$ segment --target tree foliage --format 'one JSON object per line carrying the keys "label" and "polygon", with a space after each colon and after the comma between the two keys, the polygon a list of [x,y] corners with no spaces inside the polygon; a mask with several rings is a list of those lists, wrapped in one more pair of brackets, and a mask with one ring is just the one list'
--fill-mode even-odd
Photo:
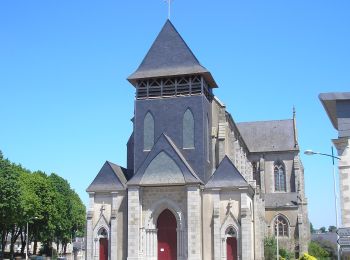
{"label": "tree foliage", "polygon": [[[55,173],[48,175],[41,171],[31,172],[25,169],[20,165],[13,164],[9,160],[5,159],[0,150],[0,240],[3,251],[9,240],[11,245],[10,257],[13,257],[14,242],[20,237],[22,241],[22,254],[27,243],[27,232],[26,225],[29,224],[29,241],[34,241],[34,253],[37,249],[37,242],[42,242],[46,247],[50,247],[53,240],[57,244],[61,244],[64,252],[67,244],[77,235],[83,235],[85,224],[85,207],[76,192],[72,190],[68,182]],[[0,259],[5,254],[1,253]]]}
{"label": "tree foliage", "polygon": [[326,228],[325,227],[321,227],[320,229],[321,233],[326,233]]}
{"label": "tree foliage", "polygon": [[329,225],[328,232],[330,232],[334,233],[338,230],[337,229],[336,227],[331,225],[330,227]]}
{"label": "tree foliage", "polygon": [[312,223],[310,221],[310,233],[313,234],[315,233],[315,230]]}
{"label": "tree foliage", "polygon": [[321,258],[330,257],[330,253],[322,247],[319,243],[312,241],[309,244],[308,251],[311,255],[316,257],[317,258]]}

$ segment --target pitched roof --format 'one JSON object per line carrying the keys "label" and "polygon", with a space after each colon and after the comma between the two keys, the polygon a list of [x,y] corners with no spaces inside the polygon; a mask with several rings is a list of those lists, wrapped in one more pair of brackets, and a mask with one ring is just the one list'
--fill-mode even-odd
{"label": "pitched roof", "polygon": [[126,178],[127,171],[126,169],[119,166],[108,161],[106,161],[97,175],[86,191],[89,192],[108,192],[121,190],[125,190],[127,181]]}
{"label": "pitched roof", "polygon": [[291,193],[269,193],[265,194],[265,207],[269,208],[282,207],[290,207],[297,206],[297,193],[293,192]]}
{"label": "pitched roof", "polygon": [[294,126],[293,119],[289,119],[287,120],[278,120],[266,121],[248,122],[238,123],[237,126],[244,140],[247,145],[250,152],[264,152],[281,151],[300,150],[296,144],[295,139]]}
{"label": "pitched roof", "polygon": [[163,133],[158,139],[149,153],[145,160],[132,178],[127,183],[127,185],[139,185],[143,186],[166,185],[181,185],[191,183],[202,183],[201,181],[187,161],[171,139]]}
{"label": "pitched roof", "polygon": [[171,76],[175,76],[195,74],[202,74],[210,87],[217,87],[215,81],[208,70],[200,64],[197,59],[173,25],[169,20],[167,20],[147,54],[138,68],[133,74],[128,77],[128,79],[133,85],[140,79],[160,77]]}
{"label": "pitched roof", "polygon": [[205,186],[205,188],[214,188],[235,187],[248,187],[249,185],[245,179],[237,169],[230,159],[226,156],[225,156],[214,173],[209,180]]}

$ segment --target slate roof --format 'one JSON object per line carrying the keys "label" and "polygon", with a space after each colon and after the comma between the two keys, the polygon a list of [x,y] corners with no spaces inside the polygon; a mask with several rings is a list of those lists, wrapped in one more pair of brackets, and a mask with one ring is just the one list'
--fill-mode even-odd
{"label": "slate roof", "polygon": [[197,59],[173,25],[169,20],[167,20],[139,67],[133,74],[128,77],[128,79],[133,85],[140,79],[152,78],[170,76],[201,74],[203,76],[210,87],[218,87],[210,72],[206,68],[201,65]]}
{"label": "slate roof", "polygon": [[127,174],[127,170],[124,168],[112,163],[108,161],[106,161],[97,175],[86,191],[89,192],[108,192],[121,190],[125,190],[126,188],[126,184],[127,180],[126,178]]}
{"label": "slate roof", "polygon": [[227,156],[225,156],[205,186],[205,188],[215,188],[236,187],[249,187],[249,184],[247,182],[231,161]]}
{"label": "slate roof", "polygon": [[311,235],[311,240],[314,241],[320,241],[325,240],[330,242],[334,244],[335,245],[337,245],[337,238],[338,240],[337,233],[335,232],[326,232],[328,233],[312,234]]}
{"label": "slate roof", "polygon": [[[202,182],[196,174],[181,152],[176,146],[170,137],[169,137],[163,133],[157,140],[152,149],[147,156],[145,160],[132,178],[127,183],[127,185],[153,186],[195,184],[202,184]],[[164,156],[158,161],[157,166],[150,165],[159,155]],[[166,165],[164,165],[164,159],[169,161],[165,161]]]}
{"label": "slate roof", "polygon": [[297,200],[298,200],[296,192],[292,192],[290,193],[269,193],[265,194],[265,206],[266,208],[285,207],[290,207],[297,206]]}
{"label": "slate roof", "polygon": [[298,146],[295,143],[295,138],[293,118],[287,120],[258,121],[254,122],[246,122],[238,123],[237,126],[244,140],[247,145],[250,152],[263,152],[284,151],[299,150]]}

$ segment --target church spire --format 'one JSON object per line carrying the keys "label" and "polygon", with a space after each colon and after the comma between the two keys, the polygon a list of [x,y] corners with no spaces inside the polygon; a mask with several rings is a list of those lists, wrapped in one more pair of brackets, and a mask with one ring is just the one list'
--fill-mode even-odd
{"label": "church spire", "polygon": [[295,142],[294,147],[298,147],[298,139],[297,134],[296,119],[296,110],[294,105],[293,107],[293,119],[294,135],[294,140]]}
{"label": "church spire", "polygon": [[148,79],[164,78],[173,76],[184,76],[195,75],[202,76],[210,88],[215,88],[217,85],[210,72],[206,68],[201,65],[181,36],[177,31],[169,19],[168,19],[140,65],[136,71],[127,78],[135,87],[139,80]]}

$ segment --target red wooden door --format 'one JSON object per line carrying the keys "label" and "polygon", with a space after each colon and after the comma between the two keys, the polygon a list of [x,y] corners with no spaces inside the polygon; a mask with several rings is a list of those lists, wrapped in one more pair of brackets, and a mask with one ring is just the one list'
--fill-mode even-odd
{"label": "red wooden door", "polygon": [[177,256],[177,235],[176,230],[177,226],[176,219],[172,212],[166,208],[159,216],[157,222],[158,234],[157,232],[158,238],[158,260],[176,260]]}
{"label": "red wooden door", "polygon": [[237,260],[237,241],[235,237],[228,237],[226,241],[227,251],[227,260]]}
{"label": "red wooden door", "polygon": [[108,260],[108,242],[107,238],[100,238],[100,249],[99,256],[100,254],[99,260]]}

